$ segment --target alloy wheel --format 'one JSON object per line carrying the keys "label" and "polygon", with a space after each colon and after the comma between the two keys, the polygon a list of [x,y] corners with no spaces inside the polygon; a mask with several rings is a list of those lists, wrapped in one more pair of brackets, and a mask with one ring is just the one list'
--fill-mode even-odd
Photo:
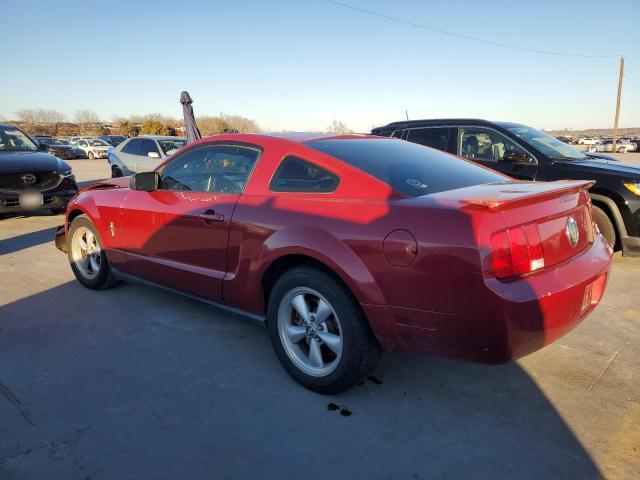
{"label": "alloy wheel", "polygon": [[85,227],[79,227],[74,233],[71,242],[71,252],[73,261],[79,273],[85,278],[89,280],[95,279],[100,270],[102,259],[101,248],[97,238],[91,230]]}
{"label": "alloy wheel", "polygon": [[343,333],[339,318],[330,303],[319,292],[307,287],[298,287],[288,292],[281,300],[277,315],[278,331],[280,339],[286,353],[295,366],[307,374],[316,377],[323,377],[332,373],[337,367],[342,357],[343,351]]}

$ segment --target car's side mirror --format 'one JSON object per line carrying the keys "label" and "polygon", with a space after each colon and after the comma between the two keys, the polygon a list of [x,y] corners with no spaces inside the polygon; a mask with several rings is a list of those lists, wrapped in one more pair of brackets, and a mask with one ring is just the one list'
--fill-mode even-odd
{"label": "car's side mirror", "polygon": [[158,152],[151,151],[147,154],[149,158],[156,158],[156,159],[160,158],[160,156]]}
{"label": "car's side mirror", "polygon": [[527,152],[512,150],[508,150],[503,157],[503,161],[514,163],[534,163],[532,158]]}
{"label": "car's side mirror", "polygon": [[160,181],[160,176],[158,172],[153,171],[151,172],[143,172],[135,174],[131,177],[130,186],[131,190],[137,190],[150,192],[158,189]]}

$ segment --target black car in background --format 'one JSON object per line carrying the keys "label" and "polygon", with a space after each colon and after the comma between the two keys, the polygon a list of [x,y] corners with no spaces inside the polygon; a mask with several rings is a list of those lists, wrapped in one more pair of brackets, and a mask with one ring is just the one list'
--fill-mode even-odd
{"label": "black car in background", "polygon": [[51,137],[44,137],[36,136],[39,145],[42,150],[53,154],[57,157],[63,159],[75,159],[76,155],[74,150],[74,146],[68,141]]}
{"label": "black car in background", "polygon": [[595,180],[596,184],[590,190],[596,222],[600,230],[614,248],[621,249],[625,255],[640,255],[640,166],[614,161],[601,154],[583,153],[555,138],[545,133],[522,124],[507,122],[493,122],[475,119],[438,119],[395,122],[372,130],[372,134],[397,138],[439,149],[470,160],[518,179],[551,181],[560,179]]}
{"label": "black car in background", "polygon": [[50,209],[55,213],[63,213],[69,200],[76,194],[78,189],[71,167],[65,162],[37,145],[32,139],[19,129],[11,125],[5,124],[0,124],[0,215],[8,213],[46,209]]}
{"label": "black car in background", "polygon": [[98,137],[98,138],[104,141],[113,146],[117,146],[121,143],[128,138],[128,137],[121,135],[102,135]]}

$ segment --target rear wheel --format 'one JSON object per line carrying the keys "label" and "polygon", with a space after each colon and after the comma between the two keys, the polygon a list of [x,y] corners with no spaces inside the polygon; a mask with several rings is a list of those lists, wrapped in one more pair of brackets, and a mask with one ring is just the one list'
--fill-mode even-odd
{"label": "rear wheel", "polygon": [[617,237],[616,232],[614,226],[606,212],[600,208],[594,205],[593,208],[593,213],[598,228],[603,235],[607,240],[613,249],[616,245]]}
{"label": "rear wheel", "polygon": [[619,147],[617,151],[619,152],[617,153],[626,153],[625,150],[625,148],[623,147]]}
{"label": "rear wheel", "polygon": [[381,349],[374,336],[358,302],[347,288],[326,272],[308,267],[297,267],[280,277],[272,289],[268,305],[268,330],[276,353],[282,365],[293,378],[306,387],[321,393],[330,394],[339,392],[351,387],[375,368],[381,355]]}
{"label": "rear wheel", "polygon": [[68,230],[67,243],[68,258],[72,269],[78,281],[88,288],[95,289],[100,289],[112,287],[118,283],[113,276],[105,253],[94,225],[86,215],[80,215],[73,220]]}

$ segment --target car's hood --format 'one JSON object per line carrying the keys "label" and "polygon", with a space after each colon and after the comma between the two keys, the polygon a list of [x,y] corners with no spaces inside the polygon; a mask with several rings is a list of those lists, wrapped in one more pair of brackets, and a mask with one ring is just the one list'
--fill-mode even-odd
{"label": "car's hood", "polygon": [[610,155],[604,153],[596,152],[590,152],[586,153],[583,153],[590,159],[601,159],[615,161],[619,161],[619,159]]}
{"label": "car's hood", "polygon": [[61,172],[72,168],[68,164],[49,153],[34,151],[32,152],[0,152],[0,173],[28,172],[47,171],[56,171]]}
{"label": "car's hood", "polygon": [[47,145],[47,148],[59,150],[69,150],[73,149],[73,146],[67,145],[61,145],[55,144],[57,145]]}
{"label": "car's hood", "polygon": [[589,158],[584,160],[574,160],[570,162],[571,164],[584,169],[591,169],[618,173],[621,175],[627,175],[631,178],[640,178],[640,165],[634,165],[614,160],[599,159],[593,158]]}

